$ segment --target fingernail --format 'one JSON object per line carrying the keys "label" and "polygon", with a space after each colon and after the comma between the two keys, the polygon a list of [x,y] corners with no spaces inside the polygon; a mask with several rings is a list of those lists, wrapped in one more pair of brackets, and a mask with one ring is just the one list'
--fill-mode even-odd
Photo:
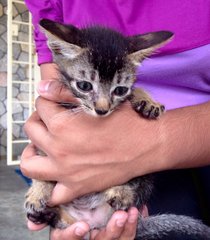
{"label": "fingernail", "polygon": [[51,82],[52,81],[43,80],[38,83],[38,88],[37,89],[38,93],[43,93],[48,91],[49,86]]}
{"label": "fingernail", "polygon": [[52,207],[54,206],[52,202],[50,201],[48,201],[47,204],[47,206]]}
{"label": "fingernail", "polygon": [[126,219],[119,219],[117,220],[116,221],[116,225],[119,227],[123,227],[126,221]]}
{"label": "fingernail", "polygon": [[79,227],[78,226],[75,230],[75,234],[78,236],[82,236],[85,235],[86,231],[83,229]]}
{"label": "fingernail", "polygon": [[128,222],[131,223],[132,223],[136,222],[137,218],[137,216],[135,215],[130,215],[128,218]]}
{"label": "fingernail", "polygon": [[142,218],[143,216],[144,218],[149,216],[148,209],[146,205],[144,205],[141,211]]}
{"label": "fingernail", "polygon": [[128,212],[128,222],[131,223],[135,223],[137,221],[139,214],[139,212],[137,208],[133,207],[131,207]]}

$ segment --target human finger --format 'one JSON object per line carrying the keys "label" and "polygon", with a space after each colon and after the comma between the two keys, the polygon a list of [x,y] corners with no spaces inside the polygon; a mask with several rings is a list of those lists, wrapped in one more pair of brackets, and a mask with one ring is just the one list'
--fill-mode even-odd
{"label": "human finger", "polygon": [[75,240],[80,240],[84,239],[85,235],[88,234],[88,233],[90,229],[88,224],[84,222],[78,222],[70,226],[65,229],[52,229],[50,233],[50,240],[70,240],[68,239]]}
{"label": "human finger", "polygon": [[106,228],[103,229],[99,231],[93,231],[91,234],[91,240],[113,240],[120,239],[122,233],[128,217],[128,215],[126,212],[122,211],[118,211],[113,214],[106,227]]}
{"label": "human finger", "polygon": [[47,226],[46,224],[35,224],[32,222],[28,220],[27,225],[27,226],[29,229],[29,230],[33,231],[37,231],[41,230]]}
{"label": "human finger", "polygon": [[21,156],[20,168],[22,173],[26,176],[33,179],[45,180],[46,181],[56,180],[54,176],[57,176],[57,170],[48,157],[46,156],[37,155],[36,148],[32,143],[29,143],[23,151],[22,155]]}
{"label": "human finger", "polygon": [[37,111],[36,111],[32,113],[32,114],[26,122],[24,126],[24,130],[29,139],[35,144],[38,149],[40,149],[45,152],[49,147],[51,138],[45,125],[37,113]]}
{"label": "human finger", "polygon": [[142,209],[141,209],[140,213],[142,217],[148,217],[149,215],[148,209],[146,205],[143,205]]}
{"label": "human finger", "polygon": [[[35,103],[37,112],[41,120],[43,121],[47,128],[48,129],[53,131],[51,122],[52,123],[53,122],[53,125],[55,128],[56,122],[61,122],[61,124],[55,129],[56,132],[58,127],[60,131],[62,127],[66,126],[65,123],[67,123],[69,120],[69,115],[71,110],[65,108],[59,104],[55,102],[47,100],[41,97],[38,97]],[[59,119],[62,118],[62,121],[53,121],[54,120]]]}
{"label": "human finger", "polygon": [[135,238],[136,234],[139,213],[137,208],[136,208],[133,207],[129,209],[128,214],[128,218],[123,230],[122,234],[121,235],[121,239],[126,240],[133,240]]}
{"label": "human finger", "polygon": [[68,187],[64,185],[63,184],[58,182],[54,188],[50,199],[49,201],[49,205],[52,206],[58,205],[61,204],[67,203],[76,198],[79,197],[79,190],[77,189],[80,189],[77,185],[75,189],[75,183],[72,183],[71,187],[69,183],[68,186]]}
{"label": "human finger", "polygon": [[37,90],[39,94],[40,95],[45,98],[52,101],[57,102],[76,102],[76,101],[71,92],[70,89],[66,88],[63,83],[53,80],[43,80],[38,83],[38,85]]}

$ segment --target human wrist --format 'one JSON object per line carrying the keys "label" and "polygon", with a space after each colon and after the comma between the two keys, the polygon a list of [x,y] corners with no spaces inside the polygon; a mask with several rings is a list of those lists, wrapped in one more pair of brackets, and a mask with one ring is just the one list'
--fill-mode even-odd
{"label": "human wrist", "polygon": [[[167,112],[163,118],[161,126],[164,140],[163,149],[163,159],[162,170],[170,170],[184,168],[188,167],[190,162],[187,162],[192,158],[191,153],[192,147],[194,144],[194,137],[192,137],[192,133],[194,130],[194,122],[192,116],[192,112],[185,108],[181,108],[173,110]],[[188,137],[191,136],[192,138]]]}
{"label": "human wrist", "polygon": [[[165,157],[166,153],[164,147],[166,139],[166,135],[163,131],[164,129],[163,125],[162,116],[160,119],[154,120],[141,119],[137,119],[135,127],[134,126],[135,131],[135,135],[138,135],[137,144],[139,149],[139,153],[136,157],[132,159],[130,165],[131,165],[130,169],[132,169],[133,176],[139,176],[151,173],[160,171],[166,168],[165,163],[166,165]],[[128,168],[129,170],[129,165]]]}
{"label": "human wrist", "polygon": [[145,174],[167,170],[198,167],[206,165],[210,163],[210,147],[209,149],[210,135],[208,130],[210,126],[209,120],[210,116],[210,111],[206,111],[210,108],[210,103],[167,111],[160,119],[149,122],[147,128],[151,128],[153,131],[147,131],[147,139],[148,143],[144,144],[146,148],[149,144],[150,149],[146,149],[142,155],[142,150],[140,150],[141,155],[134,159],[132,164],[132,169],[136,176],[145,175]]}
{"label": "human wrist", "polygon": [[164,138],[163,161],[163,165],[162,163],[163,170],[170,169],[190,168],[194,167],[198,167],[206,165],[210,163],[209,157],[210,151],[209,149],[210,135],[208,130],[210,126],[209,119],[210,116],[209,111],[210,107],[210,103],[206,103],[199,105],[177,109],[169,111],[163,117],[161,126]]}

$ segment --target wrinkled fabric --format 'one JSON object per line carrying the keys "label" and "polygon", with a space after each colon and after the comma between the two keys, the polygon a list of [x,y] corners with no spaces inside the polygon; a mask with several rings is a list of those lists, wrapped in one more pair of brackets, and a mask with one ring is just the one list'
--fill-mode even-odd
{"label": "wrinkled fabric", "polygon": [[143,87],[158,101],[165,104],[167,109],[170,109],[192,105],[204,102],[210,100],[210,44],[210,0],[182,0],[181,2],[176,0],[134,0],[130,1],[126,0],[105,0],[101,1],[95,0],[38,0],[34,1],[30,0],[25,0],[26,3],[33,16],[34,32],[34,36],[38,58],[38,63],[52,62],[52,56],[50,51],[47,46],[46,39],[43,33],[39,30],[38,23],[40,19],[45,18],[51,19],[59,22],[72,24],[80,28],[92,24],[99,24],[111,27],[127,35],[131,35],[153,31],[164,30],[169,30],[174,32],[175,36],[171,42],[159,50],[157,54],[144,61],[142,66],[139,68],[137,86]]}
{"label": "wrinkled fabric", "polygon": [[[39,64],[52,60],[50,51],[47,51],[46,38],[40,31],[38,27],[39,20],[43,18],[48,18],[60,22],[72,24],[78,27],[82,27],[93,24],[100,24],[111,27],[127,35],[139,34],[152,31],[165,30],[169,30],[175,33],[175,39],[161,50],[161,54],[169,54],[184,51],[210,43],[210,0],[195,0],[191,1],[187,0],[180,1],[174,0],[139,0],[105,0],[101,1],[95,0],[87,0],[83,1],[79,0],[38,0],[34,1],[30,0],[25,0],[27,6],[32,13],[33,19],[33,23],[35,27],[35,38],[39,60]],[[45,53],[43,54],[43,48]]]}
{"label": "wrinkled fabric", "polygon": [[206,102],[210,100],[210,44],[201,47],[186,51],[174,54],[152,58],[144,61],[138,70],[138,80],[135,86],[143,88],[145,91],[149,92],[153,99],[165,104],[167,110],[181,107],[190,106],[197,104]]}

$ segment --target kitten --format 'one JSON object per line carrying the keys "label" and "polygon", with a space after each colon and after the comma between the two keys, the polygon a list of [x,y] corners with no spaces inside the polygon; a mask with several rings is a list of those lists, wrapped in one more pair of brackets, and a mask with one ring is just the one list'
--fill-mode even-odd
{"label": "kitten", "polygon": [[[67,89],[68,88],[80,102],[79,107],[89,114],[96,116],[107,116],[113,112],[122,102],[129,100],[134,110],[139,114],[148,119],[157,119],[164,111],[164,106],[152,100],[150,96],[141,89],[135,89],[133,85],[136,79],[136,69],[143,60],[161,46],[170,40],[173,35],[171,32],[165,31],[154,32],[130,37],[126,37],[115,31],[102,27],[97,26],[86,28],[80,30],[71,25],[63,25],[46,19],[42,19],[40,24],[48,38],[48,43],[53,55],[55,63],[59,66],[60,79]],[[55,182],[46,182],[33,180],[33,183],[26,196],[25,207],[29,219],[36,223],[41,223],[45,222],[55,228],[65,228],[69,225],[79,220],[84,220],[90,225],[91,229],[104,227],[114,211],[119,209],[126,210],[133,205],[140,209],[147,203],[152,192],[153,185],[152,176],[149,175],[136,178],[123,185],[112,187],[102,192],[92,193],[76,199],[67,204],[51,208],[46,205],[51,195]],[[199,221],[186,216],[178,216],[170,214],[161,215],[144,218],[139,217],[136,239],[159,239],[171,233],[176,232],[182,234],[204,239],[210,239],[210,229]],[[67,107],[72,104],[66,103],[61,104]]]}

